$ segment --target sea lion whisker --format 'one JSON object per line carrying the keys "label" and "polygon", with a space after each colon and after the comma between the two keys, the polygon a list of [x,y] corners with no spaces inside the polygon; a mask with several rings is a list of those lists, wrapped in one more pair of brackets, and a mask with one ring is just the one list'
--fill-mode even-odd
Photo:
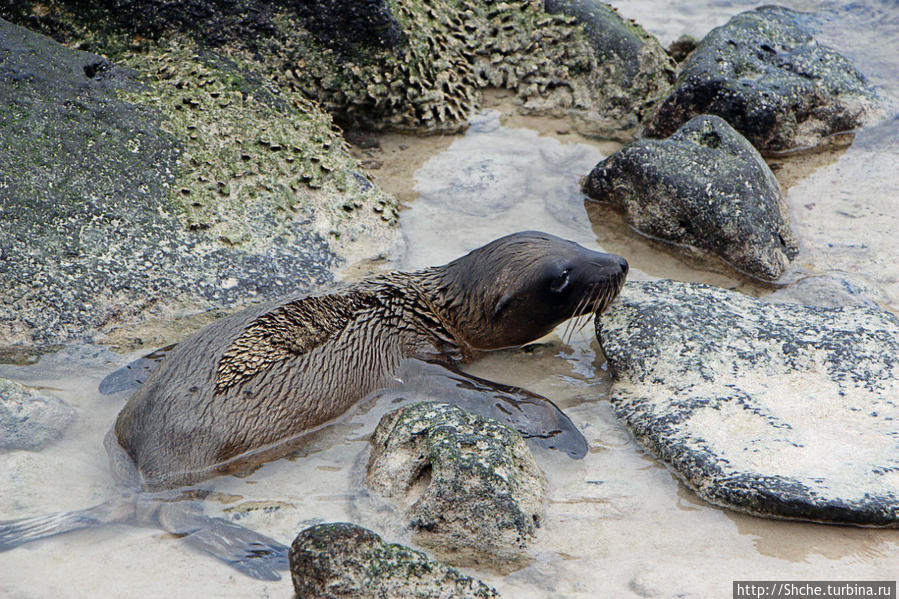
{"label": "sea lion whisker", "polygon": [[577,332],[575,329],[575,323],[580,317],[583,310],[589,303],[591,293],[588,292],[582,297],[576,305],[572,313],[571,317],[569,317],[566,327],[565,334],[563,338],[566,344],[570,344],[572,336]]}

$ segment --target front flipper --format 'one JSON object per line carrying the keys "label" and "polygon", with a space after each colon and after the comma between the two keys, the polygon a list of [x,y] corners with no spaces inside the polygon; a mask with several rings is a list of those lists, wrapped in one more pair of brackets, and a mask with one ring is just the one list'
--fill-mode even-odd
{"label": "front flipper", "polygon": [[279,580],[281,576],[279,571],[288,569],[288,548],[274,540],[250,529],[220,518],[210,517],[202,514],[192,502],[174,502],[160,505],[157,515],[158,523],[167,531],[180,536],[182,541],[221,560],[234,568],[251,577],[262,580]]}
{"label": "front flipper", "polygon": [[406,360],[400,377],[403,386],[419,393],[429,394],[442,401],[456,405],[472,413],[495,419],[519,431],[523,437],[543,447],[563,451],[575,460],[585,457],[588,447],[586,439],[567,416],[549,399],[521,388],[494,382],[465,373],[451,365],[437,361]]}
{"label": "front flipper", "polygon": [[133,391],[140,387],[146,379],[159,365],[166,356],[175,348],[177,343],[160,348],[116,370],[105,377],[99,385],[99,393],[109,395],[127,390]]}

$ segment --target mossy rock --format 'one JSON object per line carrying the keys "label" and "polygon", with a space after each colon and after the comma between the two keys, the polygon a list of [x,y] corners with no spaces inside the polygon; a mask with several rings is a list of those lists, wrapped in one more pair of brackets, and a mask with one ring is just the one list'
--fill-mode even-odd
{"label": "mossy rock", "polygon": [[427,599],[489,599],[499,597],[495,590],[455,569],[431,560],[423,553],[401,545],[384,542],[380,536],[369,530],[350,523],[330,523],[311,527],[299,533],[291,547],[289,557],[291,573],[297,598],[348,599],[401,599],[410,598]]}
{"label": "mossy rock", "polygon": [[71,49],[5,21],[0,21],[0,42],[6,58],[0,84],[0,160],[4,165],[0,197],[4,218],[0,223],[0,345],[18,343],[47,344],[93,337],[120,324],[182,312],[211,309],[303,290],[332,279],[334,268],[360,252],[376,253],[390,244],[396,229],[396,203],[363,177],[327,114],[310,102],[254,74],[253,68],[197,47],[185,38],[118,54],[116,64],[98,55]]}

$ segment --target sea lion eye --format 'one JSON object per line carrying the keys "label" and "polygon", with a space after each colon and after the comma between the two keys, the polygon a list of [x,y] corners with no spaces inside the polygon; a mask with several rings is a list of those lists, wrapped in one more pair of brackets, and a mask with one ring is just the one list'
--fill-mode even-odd
{"label": "sea lion eye", "polygon": [[555,278],[550,285],[550,290],[554,293],[560,293],[568,287],[569,281],[569,275],[570,269],[564,269],[562,273]]}

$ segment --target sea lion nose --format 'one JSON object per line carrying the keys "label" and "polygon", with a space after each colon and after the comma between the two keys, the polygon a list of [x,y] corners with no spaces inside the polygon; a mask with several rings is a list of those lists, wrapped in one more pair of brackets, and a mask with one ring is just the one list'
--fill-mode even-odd
{"label": "sea lion nose", "polygon": [[629,270],[629,266],[627,261],[625,258],[618,256],[617,259],[620,268],[623,275],[627,274]]}

